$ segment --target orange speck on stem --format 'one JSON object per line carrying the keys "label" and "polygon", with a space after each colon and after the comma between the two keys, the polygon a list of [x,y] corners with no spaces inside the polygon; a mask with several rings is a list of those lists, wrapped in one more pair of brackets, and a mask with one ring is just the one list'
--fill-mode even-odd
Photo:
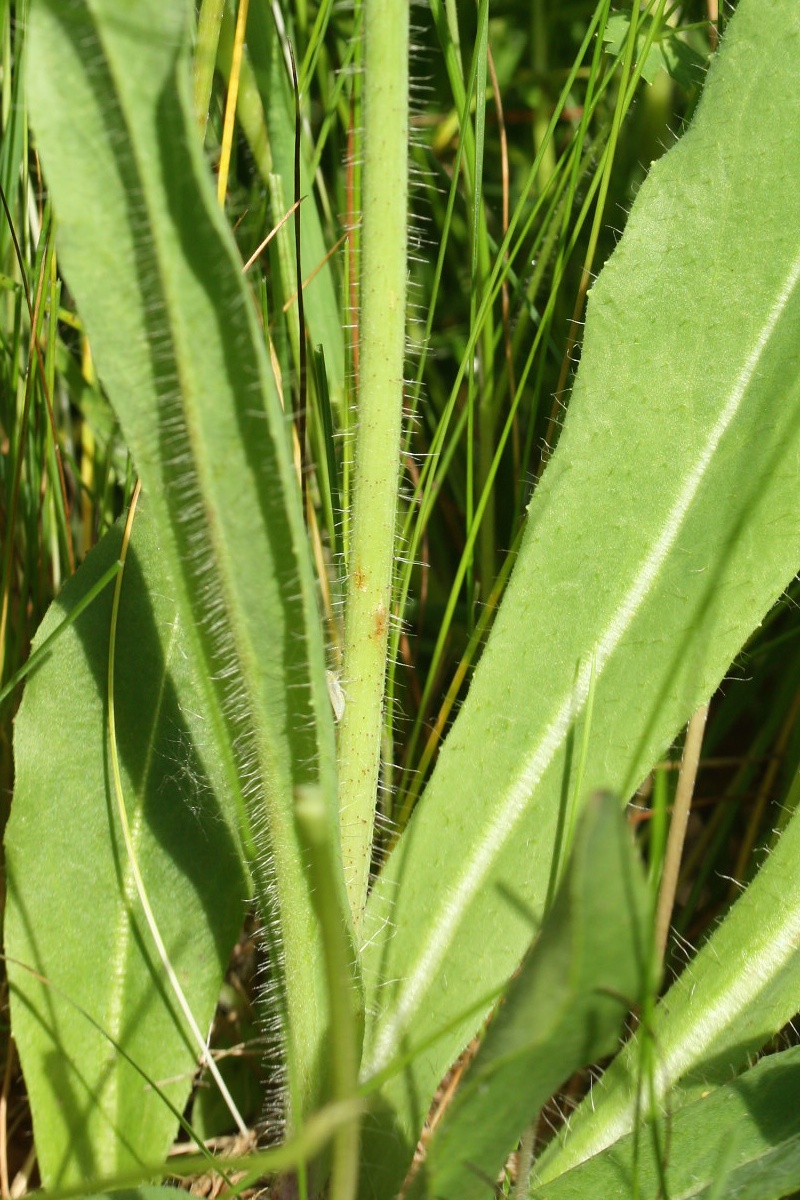
{"label": "orange speck on stem", "polygon": [[376,640],[380,640],[385,636],[387,625],[387,610],[385,604],[379,604],[373,614],[373,636]]}

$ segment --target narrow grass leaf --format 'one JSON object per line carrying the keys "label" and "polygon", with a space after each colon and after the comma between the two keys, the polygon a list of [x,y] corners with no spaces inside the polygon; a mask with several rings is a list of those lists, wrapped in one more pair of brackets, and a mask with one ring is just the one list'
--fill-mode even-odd
{"label": "narrow grass leaf", "polygon": [[[262,5],[254,5],[249,17],[247,51],[256,95],[249,100],[252,106],[260,99],[260,111],[253,124],[261,129],[261,140],[252,146],[264,182],[269,186],[269,173],[281,176],[285,197],[292,197],[294,190],[294,96],[272,15]],[[306,285],[304,289],[305,322],[311,344],[322,343],[327,363],[330,396],[334,412],[341,421],[345,386],[345,360],[344,335],[334,271],[327,258],[328,248],[319,212],[307,140],[301,138],[300,187],[304,200],[300,207],[301,239]],[[273,212],[276,221],[282,214]]]}

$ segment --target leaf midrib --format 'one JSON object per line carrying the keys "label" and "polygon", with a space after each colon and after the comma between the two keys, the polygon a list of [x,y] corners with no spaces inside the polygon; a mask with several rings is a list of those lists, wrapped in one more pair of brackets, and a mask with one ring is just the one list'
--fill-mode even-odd
{"label": "leaf midrib", "polygon": [[[116,68],[116,55],[106,42],[92,12],[95,34],[102,49],[104,64],[113,86],[119,116],[125,127],[127,151],[141,185],[140,194],[147,211],[147,228],[150,235],[150,264],[157,269],[158,289],[170,338],[169,351],[179,388],[182,425],[191,454],[191,461],[181,465],[185,481],[190,479],[192,492],[187,509],[209,494],[215,495],[205,439],[198,436],[199,421],[190,419],[198,414],[192,372],[186,368],[190,360],[181,341],[174,315],[178,312],[161,241],[158,236],[159,223],[151,209],[151,188],[144,185],[149,173],[143,164],[135,123],[131,123],[127,112],[128,96]],[[226,755],[225,772],[236,806],[240,824],[239,834],[247,843],[246,852],[251,859],[253,852],[250,818],[239,780],[245,764],[233,762],[227,751],[237,740],[230,732],[231,726],[240,735],[244,728],[256,744],[260,768],[257,773],[263,785],[279,796],[282,790],[271,782],[285,777],[285,768],[272,741],[261,728],[256,732],[251,715],[260,711],[251,693],[252,672],[244,671],[239,679],[246,689],[246,703],[230,702],[227,690],[224,698],[220,697],[210,675],[204,691],[216,729],[215,748]],[[231,583],[236,570],[225,552],[225,538],[215,510],[204,505],[202,523],[206,551],[213,564],[217,587],[216,599],[225,620],[219,621],[219,611],[215,615],[214,657],[229,658],[240,664],[256,662],[258,657],[250,636],[249,623],[243,617]],[[281,815],[281,805],[266,805],[266,811],[274,818]],[[191,596],[185,580],[181,588],[191,608]],[[208,657],[198,645],[201,661]]]}
{"label": "leaf midrib", "polygon": [[445,958],[464,913],[479,892],[499,854],[525,812],[533,790],[538,786],[585,704],[592,679],[599,680],[622,639],[650,593],[705,478],[723,437],[733,422],[778,323],[800,279],[800,253],[795,258],[751,350],[708,437],[664,523],[663,529],[593,651],[589,649],[572,687],[539,740],[508,787],[493,820],[472,845],[471,852],[416,957],[416,962],[401,984],[394,1007],[383,1018],[378,1027],[374,1047],[363,1074],[368,1077],[384,1069],[398,1049],[400,1038],[422,1001]]}
{"label": "leaf midrib", "polygon": [[[141,912],[132,863],[126,853],[124,864],[120,902],[117,907],[116,927],[113,940],[115,947],[111,973],[112,987],[109,999],[108,1027],[114,1044],[124,1045],[123,1029],[124,1011],[123,999],[127,974],[125,968],[132,940],[132,925],[136,914]],[[154,753],[157,731],[160,723],[173,651],[177,644],[179,623],[177,616],[171,625],[169,638],[166,644],[156,703],[152,706],[150,727],[147,739],[140,794],[135,812],[129,821],[131,844],[135,854],[141,841],[144,819],[144,802],[154,762]],[[113,1158],[118,1147],[118,1137],[114,1130],[123,1127],[123,1115],[120,1108],[119,1070],[109,1074],[110,1100],[117,1119],[107,1129],[110,1140],[109,1148]]]}

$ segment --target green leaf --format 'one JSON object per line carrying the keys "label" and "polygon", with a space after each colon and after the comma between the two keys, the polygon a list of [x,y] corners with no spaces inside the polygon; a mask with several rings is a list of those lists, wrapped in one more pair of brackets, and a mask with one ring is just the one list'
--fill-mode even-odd
{"label": "green leaf", "polygon": [[[612,14],[606,24],[603,39],[608,48],[608,52],[617,57],[622,56],[624,45],[628,38],[631,18],[629,12]],[[646,60],[641,67],[641,77],[651,84],[663,64],[662,56],[656,43],[652,43],[649,48]],[[637,34],[636,58],[640,58],[644,47],[647,35],[647,29],[642,29]]]}
{"label": "green leaf", "polygon": [[533,1123],[545,1102],[574,1071],[615,1051],[624,1016],[638,1004],[647,972],[649,900],[644,876],[625,818],[615,797],[599,794],[588,803],[576,832],[575,842],[565,876],[537,940],[512,983],[476,1057],[429,1146],[417,1189],[441,1199],[466,1200],[487,1195],[487,1181],[495,1180],[526,1126]]}
{"label": "green leaf", "polygon": [[[671,1200],[688,1200],[692,1198],[734,1197],[738,1200],[776,1200],[800,1189],[800,1111],[796,1102],[800,1083],[800,1050],[795,1048],[765,1059],[734,1082],[712,1090],[694,1102],[685,1104],[657,1123],[655,1141],[651,1128],[621,1139],[614,1146],[548,1184],[534,1189],[530,1196],[536,1200],[581,1200],[595,1196],[610,1200],[628,1200],[635,1194],[648,1197],[656,1194],[664,1171]],[[663,1156],[661,1167],[656,1154]]]}
{"label": "green leaf", "polygon": [[145,1186],[136,1188],[121,1189],[110,1192],[88,1194],[84,1197],[76,1198],[76,1200],[174,1200],[174,1188],[153,1186]]}
{"label": "green leaf", "polygon": [[[796,949],[800,934],[800,881],[796,865],[800,859],[800,814],[795,814],[751,885],[659,1004],[652,1030],[656,1056],[655,1077],[639,1097],[641,1047],[638,1038],[633,1040],[594,1088],[590,1106],[584,1103],[570,1123],[570,1134],[561,1150],[554,1145],[542,1166],[542,1178],[550,1178],[602,1150],[632,1128],[642,1105],[646,1106],[650,1095],[659,1103],[681,1079],[685,1087],[700,1091],[726,1080],[796,1015],[800,985],[800,964]],[[791,809],[800,799],[800,772],[787,804]]]}
{"label": "green leaf", "polygon": [[[701,83],[706,67],[706,62],[703,56],[686,43],[681,33],[671,30],[667,24],[661,29],[651,44],[641,71],[642,78],[649,84],[653,83],[659,71],[663,68],[684,90],[689,91]],[[630,12],[619,12],[612,15],[606,24],[603,39],[611,55],[620,56],[628,36],[631,18]],[[641,56],[649,30],[646,25],[637,34],[637,56]]]}
{"label": "green leaf", "polygon": [[316,1104],[326,1076],[328,1016],[320,937],[293,817],[293,789],[304,784],[322,786],[332,849],[338,855],[334,736],[313,575],[285,420],[231,234],[217,206],[194,121],[188,63],[191,8],[184,0],[145,0],[122,13],[116,0],[37,0],[31,5],[29,52],[30,109],[44,168],[57,212],[60,261],[89,335],[99,376],[116,410],[151,507],[186,640],[186,652],[197,664],[204,691],[201,707],[238,821],[239,837],[253,876],[274,975],[276,1036],[286,1044],[288,1116],[298,1118]]}
{"label": "green leaf", "polygon": [[[127,1169],[165,1155],[177,1131],[177,1118],[147,1081],[157,1081],[179,1112],[188,1098],[199,1054],[171,993],[138,902],[120,828],[108,761],[106,681],[112,589],[106,589],[61,635],[54,648],[29,681],[15,726],[16,789],[6,836],[7,903],[5,929],[13,1024],[34,1118],[38,1163],[46,1187],[66,1186]],[[230,951],[239,933],[247,889],[234,836],[218,806],[213,746],[196,716],[203,696],[194,663],[188,657],[154,523],[140,509],[124,574],[117,639],[115,690],[124,797],[140,870],[172,963],[200,1028],[209,1029]],[[122,530],[112,529],[52,606],[36,637],[39,644],[65,619],[119,555]],[[116,1051],[112,1038],[145,1071],[145,1078]]]}
{"label": "green leaf", "polygon": [[800,329],[800,186],[791,165],[800,162],[800,123],[786,121],[787,105],[800,104],[800,10],[787,0],[774,6],[766,23],[761,5],[742,0],[712,69],[694,123],[679,144],[655,165],[632,210],[626,232],[590,294],[582,361],[561,440],[530,506],[526,535],[503,606],[463,707],[419,806],[372,893],[365,932],[364,971],[368,989],[365,1076],[385,1071],[423,1045],[427,1049],[384,1085],[365,1156],[383,1163],[395,1182],[404,1173],[436,1085],[479,1023],[463,1015],[484,996],[495,994],[518,963],[542,910],[573,790],[590,687],[595,693],[581,795],[602,786],[628,797],[698,706],[714,691],[745,640],[793,577],[800,563],[800,531],[795,514],[800,478],[800,396],[796,352]]}

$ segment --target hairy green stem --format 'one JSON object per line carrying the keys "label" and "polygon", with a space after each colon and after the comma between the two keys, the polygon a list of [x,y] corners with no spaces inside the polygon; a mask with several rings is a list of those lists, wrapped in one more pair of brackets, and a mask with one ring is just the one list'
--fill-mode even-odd
{"label": "hairy green stem", "polygon": [[364,0],[364,153],[358,429],[345,630],[344,685],[347,703],[341,729],[339,760],[342,849],[347,887],[356,927],[360,922],[367,891],[378,779],[388,624],[390,612],[401,438],[406,296],[409,0]]}
{"label": "hairy green stem", "polygon": [[[332,1060],[331,1064],[333,1100],[345,1103],[352,1102],[356,1095],[363,1023],[363,1004],[357,971],[354,967],[355,953],[349,933],[349,921],[345,915],[346,902],[341,885],[341,876],[335,856],[331,853],[324,794],[318,786],[304,786],[295,791],[295,819],[299,835],[304,846],[313,883],[314,901],[321,928],[331,1019]],[[342,1122],[333,1137],[330,1187],[328,1194],[331,1200],[354,1200],[358,1183],[359,1164],[360,1115],[356,1110],[351,1120]]]}

